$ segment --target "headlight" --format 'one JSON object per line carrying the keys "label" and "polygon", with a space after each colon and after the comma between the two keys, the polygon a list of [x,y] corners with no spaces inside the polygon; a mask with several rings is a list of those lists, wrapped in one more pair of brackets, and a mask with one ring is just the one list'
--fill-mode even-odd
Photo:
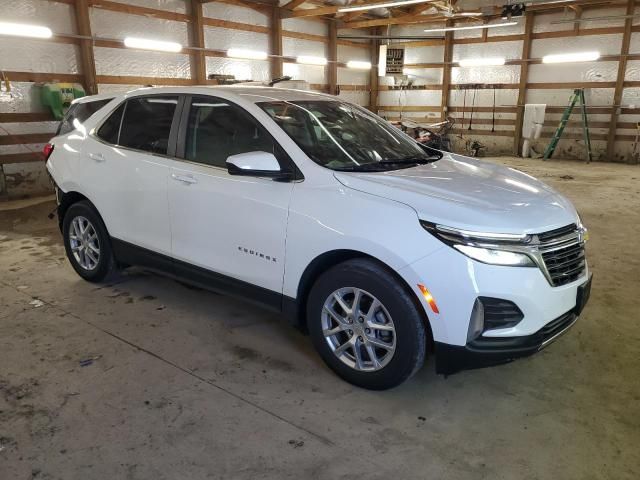
{"label": "headlight", "polygon": [[471,232],[438,225],[427,222],[421,221],[421,225],[440,240],[467,256],[480,262],[493,265],[527,267],[537,267],[536,263],[525,251],[531,239],[528,235]]}
{"label": "headlight", "polygon": [[525,254],[507,251],[492,249],[476,247],[468,245],[453,245],[454,248],[471,258],[484,263],[495,265],[529,267],[536,266],[529,256]]}

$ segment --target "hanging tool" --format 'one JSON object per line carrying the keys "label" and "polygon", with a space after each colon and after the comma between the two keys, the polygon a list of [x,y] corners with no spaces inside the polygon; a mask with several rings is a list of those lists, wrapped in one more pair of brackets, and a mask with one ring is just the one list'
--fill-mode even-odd
{"label": "hanging tool", "polygon": [[639,163],[640,155],[640,123],[639,121],[636,125],[636,135],[635,140],[633,145],[632,156],[632,160],[635,164]]}
{"label": "hanging tool", "polygon": [[493,99],[492,118],[492,132],[495,132],[495,126],[496,120],[495,116],[496,112],[496,89],[494,84],[493,93]]}
{"label": "hanging tool", "polygon": [[[463,107],[462,113],[463,113],[462,119],[462,123],[460,132],[462,132],[463,129],[464,131],[465,116],[466,108],[467,90],[465,89],[464,88]],[[461,139],[463,138],[462,133],[460,133],[460,137]]]}
{"label": "hanging tool", "polygon": [[470,131],[472,128],[473,117],[477,90],[477,86],[474,86],[473,98],[472,102],[471,111],[470,121],[468,129]]}
{"label": "hanging tool", "polygon": [[577,102],[580,101],[585,145],[587,150],[587,163],[592,162],[592,154],[590,137],[584,89],[575,89],[570,99],[569,105],[564,112],[559,125],[550,143],[544,153],[543,160],[549,159],[553,154],[558,144],[574,108]]}

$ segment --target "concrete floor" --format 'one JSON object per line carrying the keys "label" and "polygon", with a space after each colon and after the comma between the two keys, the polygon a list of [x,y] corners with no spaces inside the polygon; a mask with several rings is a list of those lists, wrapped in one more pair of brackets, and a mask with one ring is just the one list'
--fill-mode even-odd
{"label": "concrete floor", "polygon": [[[589,259],[595,275],[592,301],[573,330],[537,356],[500,367],[462,373],[446,379],[435,375],[431,362],[411,381],[390,392],[367,392],[340,381],[320,362],[307,338],[274,315],[222,296],[183,286],[175,281],[133,269],[112,284],[97,286],[81,281],[66,262],[55,222],[46,219],[53,202],[12,209],[5,203],[0,215],[0,479],[226,479],[341,478],[518,479],[637,479],[640,469],[640,257],[637,246],[640,235],[640,168],[630,166],[498,159],[544,179],[574,200],[590,230]],[[79,363],[93,358],[87,367]]]}

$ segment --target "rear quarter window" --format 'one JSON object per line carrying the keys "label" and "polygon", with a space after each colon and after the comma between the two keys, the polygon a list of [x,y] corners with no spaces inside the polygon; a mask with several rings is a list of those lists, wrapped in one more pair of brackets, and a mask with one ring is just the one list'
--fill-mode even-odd
{"label": "rear quarter window", "polygon": [[81,123],[85,122],[88,118],[112,100],[112,98],[98,100],[78,103],[71,106],[65,115],[58,128],[56,135],[62,135],[70,132],[75,129],[74,120],[77,120]]}

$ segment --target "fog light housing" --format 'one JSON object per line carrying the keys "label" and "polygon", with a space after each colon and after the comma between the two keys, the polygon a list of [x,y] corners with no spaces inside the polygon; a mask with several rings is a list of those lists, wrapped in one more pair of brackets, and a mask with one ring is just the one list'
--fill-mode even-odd
{"label": "fog light housing", "polygon": [[475,300],[471,315],[467,337],[467,342],[471,342],[475,340],[487,331],[510,328],[518,324],[524,317],[524,315],[517,305],[509,300],[487,297],[479,297]]}
{"label": "fog light housing", "polygon": [[468,329],[467,340],[468,343],[471,342],[480,336],[484,330],[484,307],[482,303],[478,297],[474,303],[473,309],[471,315],[470,321]]}

